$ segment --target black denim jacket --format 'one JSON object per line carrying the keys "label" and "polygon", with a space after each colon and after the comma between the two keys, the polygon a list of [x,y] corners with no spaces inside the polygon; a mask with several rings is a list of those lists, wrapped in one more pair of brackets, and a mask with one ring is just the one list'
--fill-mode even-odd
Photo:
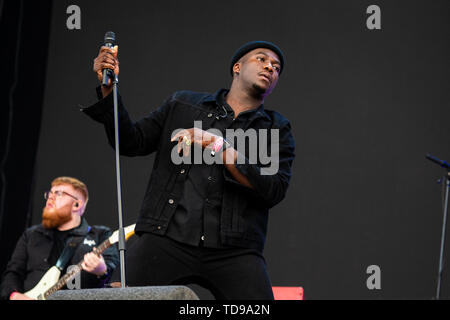
{"label": "black denim jacket", "polygon": [[[149,232],[161,235],[165,234],[180,198],[184,182],[191,165],[187,164],[174,164],[171,159],[172,150],[177,143],[170,141],[174,131],[181,128],[188,129],[194,127],[194,121],[201,121],[203,130],[208,130],[219,114],[216,102],[223,89],[214,94],[200,93],[188,91],[175,92],[156,110],[137,122],[132,121],[119,95],[119,138],[121,155],[130,156],[144,156],[156,151],[156,156],[136,227],[136,233]],[[269,209],[279,203],[285,196],[291,176],[291,169],[294,158],[295,144],[289,121],[277,112],[266,110],[262,105],[246,123],[246,129],[279,129],[279,160],[277,173],[273,175],[262,175],[261,170],[265,167],[258,163],[250,163],[248,156],[244,159],[245,163],[237,164],[236,168],[250,181],[255,190],[244,187],[235,180],[224,166],[222,166],[225,179],[220,227],[221,244],[255,249],[263,251],[266,237]],[[98,87],[97,92],[100,100],[92,106],[81,109],[88,116],[104,125],[110,145],[114,148],[114,126],[113,95],[111,94],[103,99]]]}

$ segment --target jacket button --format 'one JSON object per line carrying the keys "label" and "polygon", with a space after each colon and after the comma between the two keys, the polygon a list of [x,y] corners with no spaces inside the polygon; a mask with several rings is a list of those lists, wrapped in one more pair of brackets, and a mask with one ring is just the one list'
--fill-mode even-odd
{"label": "jacket button", "polygon": [[168,203],[169,201],[169,204],[173,204],[174,202],[174,200],[173,199],[169,199]]}
{"label": "jacket button", "polygon": [[179,172],[182,174],[186,173],[185,172],[185,169],[183,169]]}
{"label": "jacket button", "polygon": [[161,226],[157,226],[157,229],[160,230],[161,230]]}
{"label": "jacket button", "polygon": [[208,113],[208,118],[210,118],[214,115],[211,113],[209,115]]}

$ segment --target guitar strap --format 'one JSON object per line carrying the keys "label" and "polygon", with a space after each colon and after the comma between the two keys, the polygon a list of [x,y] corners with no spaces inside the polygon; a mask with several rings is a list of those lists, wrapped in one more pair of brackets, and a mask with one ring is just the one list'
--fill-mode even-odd
{"label": "guitar strap", "polygon": [[[67,265],[74,254],[76,249],[81,242],[87,237],[83,236],[80,236],[78,237],[71,237],[66,243],[66,245],[56,263],[56,267],[61,271],[63,271],[67,266]],[[88,233],[90,229],[91,228],[89,228]]]}

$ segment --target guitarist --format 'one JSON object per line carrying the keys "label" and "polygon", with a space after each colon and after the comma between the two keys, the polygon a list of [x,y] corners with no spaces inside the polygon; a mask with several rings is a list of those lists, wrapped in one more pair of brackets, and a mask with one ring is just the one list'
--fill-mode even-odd
{"label": "guitarist", "polygon": [[93,248],[100,244],[112,234],[108,227],[100,226],[90,226],[83,216],[89,198],[87,186],[77,179],[69,177],[58,177],[51,183],[51,190],[45,193],[46,205],[43,209],[42,216],[42,223],[26,230],[19,240],[3,275],[1,286],[1,299],[19,300],[30,299],[23,293],[33,288],[50,268],[56,264],[67,243],[71,242],[77,246],[66,266],[76,264],[84,258],[81,275],[81,288],[101,288],[108,281],[113,271],[119,263],[118,251],[114,245],[98,256],[92,252]]}

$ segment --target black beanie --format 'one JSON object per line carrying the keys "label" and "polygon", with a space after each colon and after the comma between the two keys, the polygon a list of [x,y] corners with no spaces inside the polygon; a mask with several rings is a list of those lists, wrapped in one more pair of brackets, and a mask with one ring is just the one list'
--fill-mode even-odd
{"label": "black beanie", "polygon": [[264,41],[252,41],[245,44],[236,51],[232,58],[231,63],[230,70],[231,68],[231,75],[233,75],[233,67],[240,59],[242,57],[249,52],[255,49],[260,48],[266,48],[271,50],[277,54],[280,60],[280,76],[283,69],[284,63],[285,61],[284,56],[280,48],[274,44],[270,42]]}

